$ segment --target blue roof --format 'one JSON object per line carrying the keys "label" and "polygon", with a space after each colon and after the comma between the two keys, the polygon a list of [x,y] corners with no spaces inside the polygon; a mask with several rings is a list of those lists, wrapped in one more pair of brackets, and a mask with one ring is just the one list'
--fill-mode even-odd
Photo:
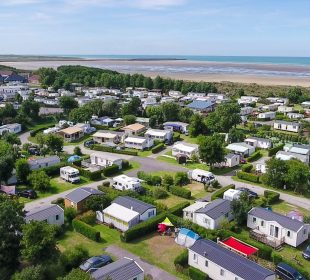
{"label": "blue roof", "polygon": [[81,157],[77,155],[72,155],[74,156],[70,156],[67,161],[68,162],[73,162],[77,160],[81,159]]}
{"label": "blue roof", "polygon": [[212,106],[212,103],[209,101],[198,100],[194,100],[193,102],[187,105],[188,107],[192,109],[203,110],[208,108]]}
{"label": "blue roof", "polygon": [[199,235],[192,231],[186,228],[181,228],[179,232],[179,234],[187,235],[189,237],[195,240],[197,240],[201,238]]}

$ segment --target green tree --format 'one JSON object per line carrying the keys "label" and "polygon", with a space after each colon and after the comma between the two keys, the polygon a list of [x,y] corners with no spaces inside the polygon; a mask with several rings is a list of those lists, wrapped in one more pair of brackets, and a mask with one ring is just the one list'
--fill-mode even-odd
{"label": "green tree", "polygon": [[134,95],[130,101],[130,102],[123,105],[121,109],[121,114],[122,116],[129,115],[133,115],[138,116],[140,112],[141,108],[141,101],[139,97],[135,97]]}
{"label": "green tree", "polygon": [[83,155],[80,147],[78,146],[77,145],[74,149],[74,151],[73,151],[75,155],[82,156]]}
{"label": "green tree", "polygon": [[185,185],[189,184],[190,181],[186,172],[178,172],[175,174],[174,181],[175,185],[181,186],[185,186]]}
{"label": "green tree", "polygon": [[216,163],[220,163],[224,161],[225,157],[225,151],[223,145],[224,141],[222,135],[217,134],[213,134],[215,135],[203,137],[199,137],[198,141],[199,147],[199,155],[201,160],[207,164],[209,164],[211,168]]}
{"label": "green tree", "polygon": [[29,175],[27,179],[29,180],[31,185],[35,190],[42,191],[42,192],[46,191],[51,188],[50,180],[49,176],[42,170],[38,170],[34,171]]}
{"label": "green tree", "polygon": [[185,108],[180,109],[178,116],[179,121],[183,122],[188,123],[190,122],[192,117],[194,114],[193,110],[192,110],[189,108],[185,107]]}
{"label": "green tree", "polygon": [[64,267],[66,271],[70,271],[71,269],[76,268],[84,261],[89,257],[89,253],[87,249],[83,246],[80,244],[72,248],[73,249],[67,250],[61,254],[60,259],[60,261]]}
{"label": "green tree", "polygon": [[20,109],[20,113],[24,116],[26,116],[30,118],[32,120],[37,120],[39,117],[40,104],[37,102],[30,98],[29,98],[23,102]]}
{"label": "green tree", "polygon": [[23,205],[16,199],[12,199],[4,195],[0,195],[0,234],[1,238],[0,247],[0,271],[1,279],[9,279],[10,274],[16,269],[18,265],[18,261],[20,253],[20,245],[21,235],[16,233],[21,231],[22,226],[24,223],[24,218]]}
{"label": "green tree", "polygon": [[264,183],[269,186],[272,186],[276,188],[283,188],[285,184],[285,181],[286,175],[288,171],[288,166],[287,162],[279,159],[273,158],[272,158],[266,162],[266,172],[262,177],[263,183]]}
{"label": "green tree", "polygon": [[290,160],[287,162],[288,166],[288,171],[285,177],[285,180],[289,188],[299,193],[307,193],[310,189],[310,170],[309,166],[305,164],[298,160]]}
{"label": "green tree", "polygon": [[124,116],[123,117],[124,122],[127,126],[128,125],[132,124],[136,122],[136,116],[134,115],[126,115]]}
{"label": "green tree", "polygon": [[161,106],[148,106],[146,109],[146,114],[150,119],[153,118],[153,120],[156,120],[157,124],[163,123],[164,121],[163,113],[161,109]]}
{"label": "green tree", "polygon": [[156,76],[154,80],[153,88],[154,87],[156,89],[162,89],[163,87],[163,80],[160,76]]}
{"label": "green tree", "polygon": [[72,109],[77,108],[78,108],[78,103],[73,97],[69,96],[63,96],[59,98],[59,106],[64,109],[64,111],[67,115]]}
{"label": "green tree", "polygon": [[198,114],[194,114],[191,118],[189,126],[189,133],[191,137],[196,137],[200,135],[206,134],[207,132],[207,126],[205,125],[204,118],[202,115]]}
{"label": "green tree", "polygon": [[14,169],[14,159],[12,155],[3,155],[5,156],[0,156],[0,184],[2,181],[7,182],[7,180],[11,177],[13,169]]}
{"label": "green tree", "polygon": [[85,272],[80,269],[73,269],[67,276],[59,278],[56,279],[59,280],[91,280],[93,279],[90,274],[89,274]]}
{"label": "green tree", "polygon": [[47,134],[44,138],[44,143],[48,148],[48,149],[54,153],[61,152],[63,148],[64,142],[63,138],[61,136],[54,134]]}
{"label": "green tree", "polygon": [[245,134],[243,130],[235,128],[231,128],[229,131],[228,138],[228,142],[230,143],[239,142],[243,142],[245,138]]}
{"label": "green tree", "polygon": [[290,102],[293,103],[299,103],[301,99],[302,95],[302,91],[301,88],[297,87],[295,87],[290,89],[289,90],[287,96]]}
{"label": "green tree", "polygon": [[71,110],[69,114],[69,119],[74,122],[84,122],[89,121],[92,115],[92,113],[87,107],[81,106],[83,107],[76,108]]}
{"label": "green tree", "polygon": [[9,143],[13,145],[13,144],[20,145],[21,145],[21,142],[17,134],[13,133],[5,133],[3,136],[3,140],[4,140]]}
{"label": "green tree", "polygon": [[55,226],[49,224],[44,221],[30,221],[32,222],[22,225],[22,238],[21,242],[22,248],[22,256],[27,260],[35,264],[40,263],[47,261],[51,259],[57,255],[56,238],[55,239],[56,231]]}
{"label": "green tree", "polygon": [[2,156],[9,155],[13,153],[13,146],[9,143],[3,140],[0,140],[0,157]]}
{"label": "green tree", "polygon": [[52,68],[40,68],[38,71],[39,77],[40,75],[40,80],[42,87],[46,88],[54,84],[56,78],[57,72],[57,71]]}
{"label": "green tree", "polygon": [[91,196],[91,197],[87,199],[86,204],[87,205],[85,205],[88,210],[97,211],[102,210],[109,206],[111,202],[111,200],[105,195],[94,195],[96,196]]}
{"label": "green tree", "polygon": [[248,213],[252,208],[253,207],[253,203],[251,199],[246,192],[242,192],[239,199],[234,199],[231,203],[232,212],[235,220],[238,225],[241,226],[245,225],[247,221],[247,217]]}
{"label": "green tree", "polygon": [[113,99],[109,100],[108,100],[103,103],[102,108],[103,114],[107,116],[113,117],[117,116],[118,111],[119,107],[119,105],[117,101]]}
{"label": "green tree", "polygon": [[16,171],[16,175],[19,181],[22,182],[26,182],[28,177],[30,173],[31,172],[30,167],[27,160],[25,159],[20,159],[16,161],[15,167]]}
{"label": "green tree", "polygon": [[178,120],[178,115],[180,110],[180,106],[177,103],[173,102],[165,102],[161,104],[162,113],[163,117],[163,121],[173,121]]}
{"label": "green tree", "polygon": [[162,186],[163,186],[167,189],[174,184],[174,180],[172,176],[168,174],[165,174],[162,178]]}
{"label": "green tree", "polygon": [[[65,207],[64,214],[65,218],[67,223],[70,224],[71,224],[72,221],[77,215],[78,214],[76,209],[72,207],[67,207],[66,209]],[[92,195],[90,198],[93,197]]]}
{"label": "green tree", "polygon": [[36,265],[38,266],[30,266],[25,268],[21,271],[14,274],[12,278],[12,280],[45,280],[46,278],[45,272],[44,268],[40,265]]}

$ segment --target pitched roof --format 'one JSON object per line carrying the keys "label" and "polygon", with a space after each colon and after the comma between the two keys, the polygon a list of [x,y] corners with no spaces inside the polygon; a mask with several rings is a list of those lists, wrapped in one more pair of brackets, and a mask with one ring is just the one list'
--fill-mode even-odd
{"label": "pitched roof", "polygon": [[31,220],[40,221],[46,220],[48,217],[53,216],[59,215],[63,213],[64,211],[60,206],[55,204],[50,204],[52,205],[48,205],[35,208],[29,211],[25,214],[25,219],[27,222]]}
{"label": "pitched roof", "polygon": [[253,140],[257,140],[258,141],[271,143],[272,141],[272,140],[265,138],[258,137],[252,136],[247,138],[243,141]]}
{"label": "pitched roof", "polygon": [[78,133],[79,132],[83,131],[82,128],[75,126],[71,127],[70,127],[60,130],[61,133],[70,134]]}
{"label": "pitched roof", "polygon": [[134,123],[136,124],[133,124],[123,127],[123,130],[131,130],[136,131],[140,130],[145,129],[145,126],[141,124],[137,123]]}
{"label": "pitched roof", "polygon": [[104,193],[96,189],[87,187],[82,187],[77,189],[76,189],[65,196],[65,198],[73,202],[77,203],[83,200],[92,195],[100,195]]}
{"label": "pitched roof", "polygon": [[137,212],[141,215],[142,214],[149,209],[155,208],[155,206],[144,202],[134,198],[127,196],[119,196],[121,197],[117,197],[112,203],[115,203],[120,205],[129,209],[131,209]]}
{"label": "pitched roof", "polygon": [[187,105],[190,108],[200,110],[206,109],[212,106],[212,103],[208,101],[196,100],[193,101],[193,102]]}
{"label": "pitched roof", "polygon": [[248,280],[261,280],[266,278],[271,275],[274,275],[274,272],[263,267],[254,262],[231,251],[225,248],[210,240],[200,239],[195,242],[189,249],[211,261],[215,263],[224,269],[229,271],[243,279]]}
{"label": "pitched roof", "polygon": [[222,199],[216,199],[205,206],[195,211],[195,213],[200,213],[205,214],[211,218],[214,219],[216,219],[230,212],[231,210],[231,201]]}
{"label": "pitched roof", "polygon": [[120,280],[131,279],[142,273],[143,273],[143,269],[133,260],[128,258],[124,258],[116,261],[97,270],[90,276],[96,280],[104,280],[108,278],[112,280]]}
{"label": "pitched roof", "polygon": [[276,123],[288,125],[300,126],[301,125],[297,122],[291,122],[280,120],[275,120],[274,123]]}
{"label": "pitched roof", "polygon": [[305,223],[298,221],[300,220],[293,219],[275,212],[266,209],[261,207],[255,207],[250,210],[248,214],[262,219],[268,221],[275,221],[281,225],[283,227],[291,230],[297,232],[304,224]]}
{"label": "pitched roof", "polygon": [[28,163],[31,164],[41,164],[48,163],[52,161],[55,161],[60,162],[60,158],[57,156],[47,156],[49,157],[35,158],[28,159]]}

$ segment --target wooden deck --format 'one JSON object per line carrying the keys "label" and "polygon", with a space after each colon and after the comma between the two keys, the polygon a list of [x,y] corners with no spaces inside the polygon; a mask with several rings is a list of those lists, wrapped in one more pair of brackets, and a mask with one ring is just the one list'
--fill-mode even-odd
{"label": "wooden deck", "polygon": [[260,232],[256,229],[254,229],[250,231],[250,237],[251,237],[256,240],[269,246],[270,246],[276,250],[280,250],[281,249],[284,242],[284,238],[283,238],[280,240],[267,236],[267,235]]}

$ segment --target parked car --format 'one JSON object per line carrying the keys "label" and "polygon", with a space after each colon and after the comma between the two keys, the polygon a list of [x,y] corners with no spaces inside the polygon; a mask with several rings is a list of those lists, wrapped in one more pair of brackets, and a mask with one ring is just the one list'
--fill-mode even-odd
{"label": "parked car", "polygon": [[40,155],[40,151],[38,147],[36,146],[33,146],[29,147],[28,151],[30,155],[34,155],[39,156]]}
{"label": "parked car", "polygon": [[35,190],[30,189],[28,190],[20,191],[16,194],[19,196],[31,199],[33,199],[37,198],[37,194]]}
{"label": "parked car", "polygon": [[247,162],[245,159],[241,158],[240,160],[240,164],[246,164]]}
{"label": "parked car", "polygon": [[243,192],[245,192],[250,196],[248,197],[258,198],[258,194],[255,192],[247,188],[244,187],[237,189]]}
{"label": "parked car", "polygon": [[84,143],[84,147],[89,147],[98,143],[92,139],[89,140],[85,141]]}
{"label": "parked car", "polygon": [[297,270],[285,263],[281,262],[276,267],[275,272],[277,276],[281,279],[286,280],[306,280]]}
{"label": "parked car", "polygon": [[306,249],[302,252],[302,256],[307,260],[310,260],[310,245],[308,245]]}
{"label": "parked car", "polygon": [[108,264],[112,263],[112,260],[110,256],[108,255],[103,255],[99,256],[96,256],[92,257],[87,260],[82,264],[78,267],[82,270],[86,272],[92,272]]}

